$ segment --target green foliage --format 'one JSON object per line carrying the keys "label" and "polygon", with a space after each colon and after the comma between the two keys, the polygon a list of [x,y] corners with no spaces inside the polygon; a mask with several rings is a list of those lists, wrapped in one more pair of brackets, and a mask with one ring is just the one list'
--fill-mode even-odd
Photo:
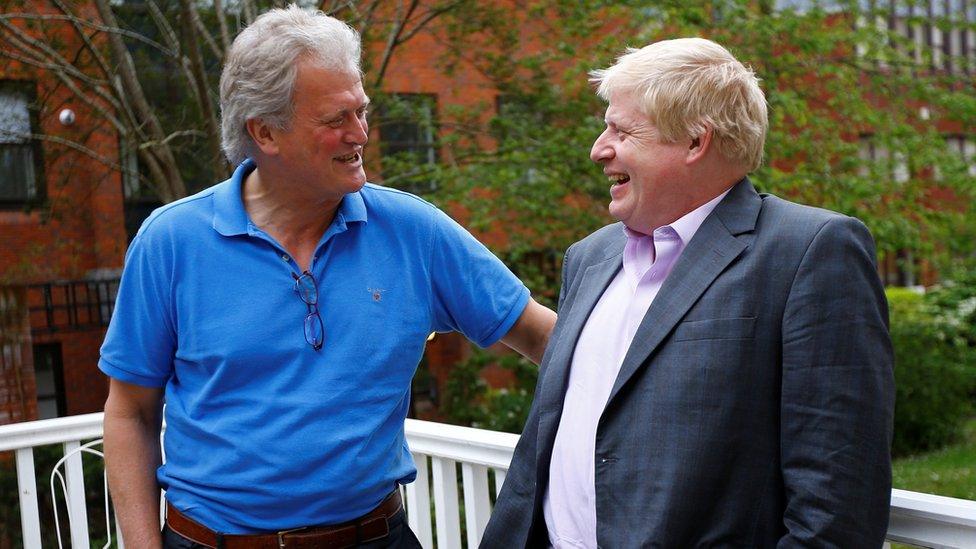
{"label": "green foliage", "polygon": [[[483,350],[478,349],[473,351],[470,358],[458,364],[453,368],[443,393],[442,410],[451,422],[485,429],[515,433],[521,433],[531,405],[538,370],[535,365],[523,358],[513,355],[494,355]],[[496,363],[514,372],[516,380],[514,388],[497,389],[488,387],[481,375],[482,369],[492,363]]]}
{"label": "green foliage", "polygon": [[[568,245],[612,220],[607,214],[608,184],[587,153],[602,127],[603,105],[587,82],[588,71],[610,65],[627,46],[641,46],[666,37],[703,36],[719,41],[758,73],[769,102],[770,120],[765,166],[751,176],[762,191],[859,217],[869,226],[882,252],[908,252],[942,269],[957,257],[971,255],[976,237],[976,179],[958,151],[951,151],[942,129],[976,118],[976,97],[970,76],[927,69],[928,56],[916,63],[906,40],[886,26],[854,25],[859,9],[865,21],[890,13],[864,13],[858,2],[832,3],[829,10],[812,1],[804,10],[774,9],[774,3],[739,0],[717,3],[570,2],[566,0],[533,0],[516,14],[488,3],[472,3],[442,19],[434,30],[450,50],[439,66],[449,73],[464,65],[477,70],[498,92],[497,110],[488,105],[441,110],[443,161],[422,168],[421,177],[432,191],[426,198],[457,214],[474,231],[504,230],[508,240],[492,243],[494,251],[512,260],[520,274],[533,279],[532,291],[548,296],[556,294],[559,278],[532,265],[537,254],[561,253]],[[383,176],[396,186],[419,167],[384,163]]]}
{"label": "green foliage", "polygon": [[976,271],[970,268],[959,270],[930,291],[927,296],[931,302],[941,313],[947,324],[953,329],[958,331],[959,337],[964,338],[965,344],[976,351]]}
{"label": "green foliage", "polygon": [[963,330],[957,325],[928,297],[900,288],[890,288],[887,293],[891,312],[891,333],[895,354],[896,403],[893,455],[906,455],[943,446],[958,437],[965,420],[973,409],[972,392],[976,386],[976,355],[963,336]]}

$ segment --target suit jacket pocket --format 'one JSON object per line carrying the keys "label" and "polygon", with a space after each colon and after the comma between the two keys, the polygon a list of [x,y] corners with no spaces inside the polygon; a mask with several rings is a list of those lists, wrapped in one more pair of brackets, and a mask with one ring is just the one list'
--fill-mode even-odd
{"label": "suit jacket pocket", "polygon": [[692,320],[681,322],[676,329],[672,341],[709,340],[723,340],[752,339],[755,334],[756,317],[745,317],[743,318],[727,318]]}

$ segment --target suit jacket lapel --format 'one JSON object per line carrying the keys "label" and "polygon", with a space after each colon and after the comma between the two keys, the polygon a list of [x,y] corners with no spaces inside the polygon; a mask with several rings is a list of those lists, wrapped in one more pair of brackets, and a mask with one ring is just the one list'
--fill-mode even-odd
{"label": "suit jacket lapel", "polygon": [[540,399],[539,408],[540,414],[537,451],[540,455],[551,450],[556,427],[561,413],[566,389],[566,385],[576,344],[583,328],[591,312],[609,284],[621,267],[623,247],[626,239],[621,230],[619,239],[614,241],[607,249],[603,260],[587,267],[579,284],[572,290],[576,295],[565,303],[572,304],[568,311],[559,311],[567,316],[565,324],[559,332],[558,339],[549,345],[554,345],[552,355],[535,398]]}
{"label": "suit jacket lapel", "polygon": [[677,261],[674,267],[646,313],[625,356],[608,401],[608,406],[626,383],[641,367],[701,295],[732,261],[736,259],[747,246],[746,241],[735,236],[754,230],[762,201],[747,178],[736,185],[702,224]]}

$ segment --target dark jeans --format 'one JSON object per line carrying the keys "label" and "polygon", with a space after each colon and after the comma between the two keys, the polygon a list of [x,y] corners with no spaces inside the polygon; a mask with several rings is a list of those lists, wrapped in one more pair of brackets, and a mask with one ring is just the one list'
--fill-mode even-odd
{"label": "dark jeans", "polygon": [[[421,549],[421,544],[415,535],[406,523],[405,513],[402,509],[389,520],[389,533],[386,537],[356,546],[361,549]],[[163,549],[206,549],[206,547],[188,540],[173,532],[166,526],[163,530]]]}

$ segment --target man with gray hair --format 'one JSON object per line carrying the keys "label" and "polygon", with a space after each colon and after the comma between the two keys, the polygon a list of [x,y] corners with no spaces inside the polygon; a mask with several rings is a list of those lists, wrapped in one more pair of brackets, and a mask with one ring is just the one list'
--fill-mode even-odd
{"label": "man with gray hair", "polygon": [[753,73],[715,42],[696,38],[661,41],[623,55],[613,67],[592,73],[599,95],[609,102],[603,132],[592,146],[590,158],[601,165],[611,185],[609,212],[619,220],[571,246],[565,256],[558,320],[541,368],[535,400],[482,544],[485,548],[778,547],[881,547],[886,531],[891,482],[889,453],[893,408],[892,352],[887,327],[887,305],[876,269],[874,244],[868,230],[857,219],[756,193],[747,175],[760,165],[767,126],[766,102]]}
{"label": "man with gray hair", "polygon": [[[359,37],[353,29],[325,14],[292,7],[266,12],[237,37],[228,55],[220,83],[224,151],[239,166],[230,180],[156,210],[144,223],[128,251],[116,307],[98,365],[112,380],[105,408],[105,452],[110,484],[125,543],[131,547],[419,547],[405,522],[398,486],[417,476],[402,428],[410,400],[410,383],[430,332],[457,330],[483,347],[500,340],[538,363],[556,316],[530,298],[528,290],[500,261],[448,216],[413,195],[365,183],[362,152],[367,140],[367,98],[361,82]],[[159,519],[159,487],[166,489],[167,522],[161,535]],[[165,464],[161,463],[159,436],[165,398]]]}

